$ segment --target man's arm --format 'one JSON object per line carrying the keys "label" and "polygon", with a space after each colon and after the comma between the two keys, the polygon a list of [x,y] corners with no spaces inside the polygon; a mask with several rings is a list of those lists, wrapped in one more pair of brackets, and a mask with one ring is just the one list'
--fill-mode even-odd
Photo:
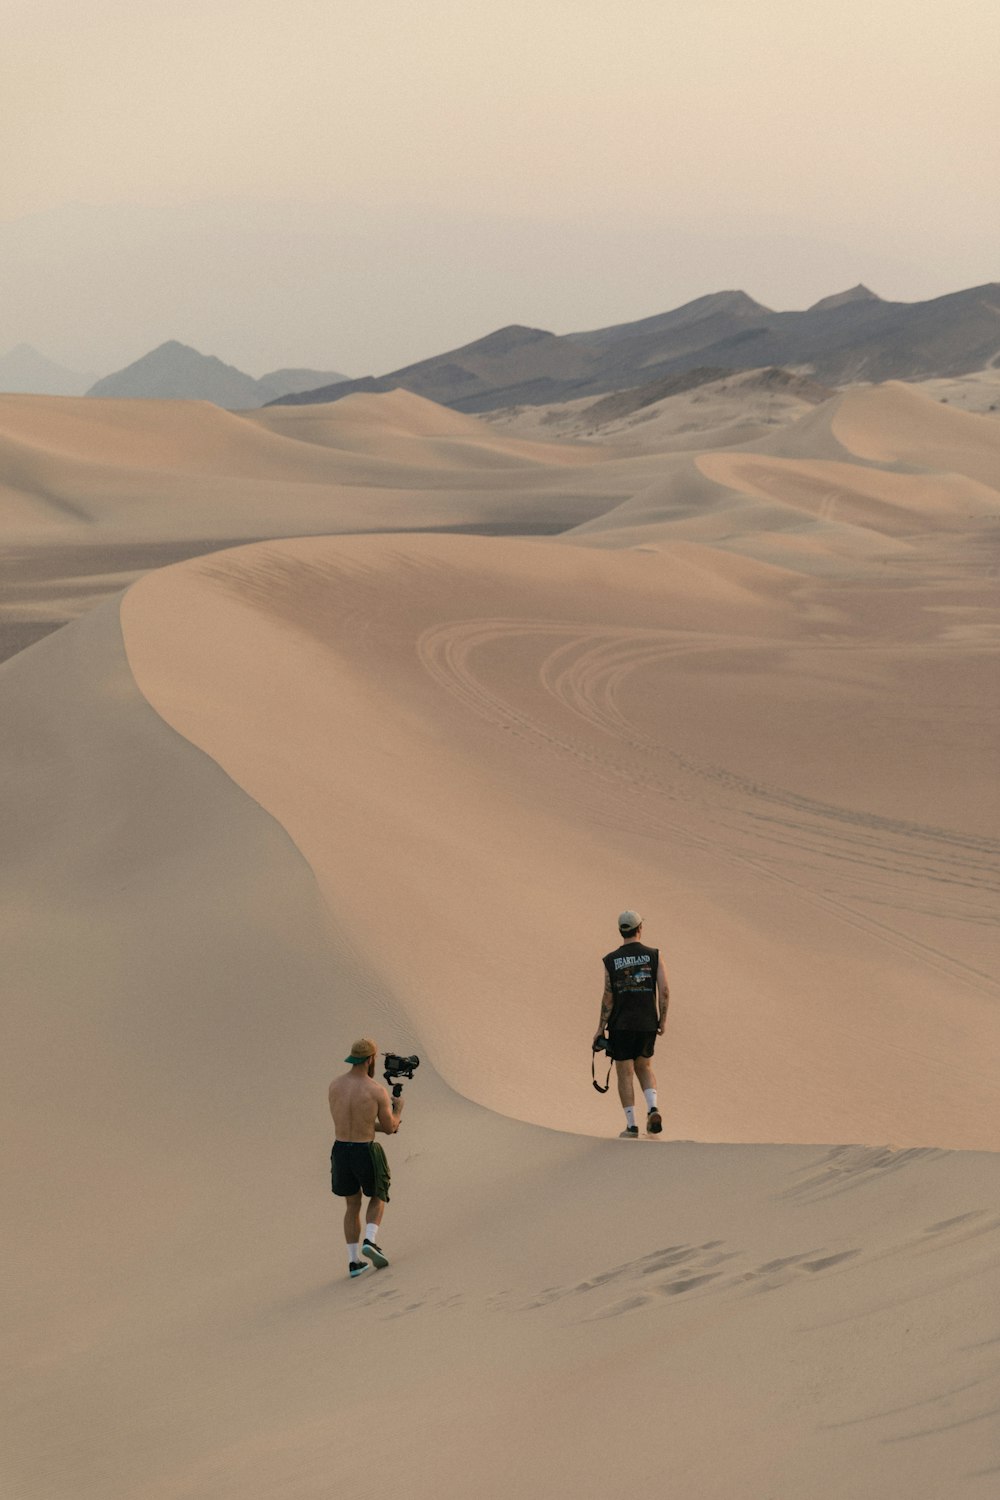
{"label": "man's arm", "polygon": [[662,956],[659,961],[657,973],[658,1017],[658,1024],[657,1031],[661,1036],[664,1032],[669,1000],[669,986]]}
{"label": "man's arm", "polygon": [[378,1108],[375,1128],[377,1132],[392,1134],[398,1131],[404,1101],[401,1096],[395,1097],[390,1101],[390,1097],[386,1088],[378,1085]]}
{"label": "man's arm", "polygon": [[602,995],[599,1027],[594,1037],[595,1044],[605,1030],[611,1015],[613,1004],[613,997],[610,976],[605,968],[604,973],[604,986]]}

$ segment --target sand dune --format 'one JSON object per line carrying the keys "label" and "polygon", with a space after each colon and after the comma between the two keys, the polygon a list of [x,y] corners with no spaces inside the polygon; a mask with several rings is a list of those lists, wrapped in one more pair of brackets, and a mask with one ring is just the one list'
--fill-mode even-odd
{"label": "sand dune", "polygon": [[333,404],[310,407],[277,407],[247,414],[247,421],[282,438],[315,444],[344,453],[360,453],[382,461],[389,457],[396,463],[412,462],[419,467],[488,467],[554,464],[561,467],[599,462],[605,455],[595,448],[524,440],[497,433],[481,420],[454,411],[400,389],[385,395],[355,394]]}
{"label": "sand dune", "polygon": [[[936,642],[924,661],[911,659],[923,602],[896,605],[896,648],[831,612],[813,641],[800,616],[806,602],[760,580],[763,607],[745,612],[745,598],[665,556],[615,554],[511,540],[360,538],[268,544],[151,575],[128,594],[123,615],[130,662],[142,690],[166,720],[215,759],[285,827],[316,873],[329,905],[354,926],[374,907],[394,913],[381,950],[387,984],[410,999],[412,1029],[425,1036],[448,1083],[489,1107],[559,1128],[598,1130],[601,1108],[570,1080],[550,1079],[549,1051],[577,1025],[609,883],[671,916],[671,947],[685,987],[699,996],[680,1028],[670,1087],[681,1137],[748,1140],[874,1140],[989,1148],[999,1141],[986,1121],[995,1081],[982,1067],[984,1030],[997,1039],[976,928],[987,909],[976,892],[987,871],[992,748],[971,749],[965,724],[950,731],[967,772],[960,792],[937,795],[942,741],[929,754],[921,734],[930,702],[940,714],[950,691],[987,691],[988,662]],[[537,1053],[511,1074],[478,1075],[476,1046],[540,1025],[534,984],[511,986],[511,933],[519,950],[546,952],[554,925],[566,950]],[[469,998],[466,943],[451,943],[449,912],[474,942],[477,1000]],[[935,1076],[945,1027],[948,1077]],[[951,1036],[966,1006],[965,1049]],[[952,996],[946,1019],[939,1004],[942,982]],[[725,1103],[706,1102],[724,1076]]]}
{"label": "sand dune", "polygon": [[[525,443],[403,391],[376,398],[357,396],[333,405],[237,414],[200,402],[0,397],[0,659],[104,600],[152,567],[243,540],[285,535],[440,527],[556,530],[599,513],[642,481],[630,456],[604,478],[607,455],[592,447]],[[643,471],[647,483],[657,461],[653,457]]]}
{"label": "sand dune", "polygon": [[[328,1494],[332,1474],[371,1455],[371,1411],[384,1409],[392,1433],[380,1462],[383,1481],[418,1500],[466,1495],[471,1474],[485,1495],[587,1493],[607,1462],[607,1426],[592,1417],[610,1382],[628,1385],[617,1479],[633,1487],[667,1471],[697,1495],[839,1496],[855,1489],[935,1500],[943,1487],[984,1498],[993,1484],[995,1343],[983,1315],[996,1285],[998,1157],[928,1149],[620,1143],[543,1129],[486,1111],[449,1091],[436,1073],[437,1036],[410,1093],[404,1133],[390,1147],[396,1181],[384,1236],[394,1263],[367,1286],[346,1281],[326,1184],[325,1084],[345,1033],[373,1024],[383,1042],[424,1050],[431,1038],[413,1029],[413,987],[395,987],[382,963],[382,938],[398,931],[389,890],[373,926],[325,912],[310,870],[273,818],[145,705],[126,670],[113,609],[105,609],[2,668],[6,816],[5,953],[17,983],[4,1034],[4,1142],[12,1149],[5,1279],[5,1481],[14,1494],[83,1500]],[[515,1023],[498,1049],[485,1029],[466,1065],[475,1078],[519,1075],[532,1053]],[[678,974],[671,1048],[691,1044],[683,1013],[705,1003],[690,974]],[[704,1108],[724,1111],[729,1076],[720,1068]],[[444,990],[423,1019],[461,1012]],[[564,967],[574,931],[563,927],[555,958]],[[345,1350],[374,1350],[344,1375]],[[477,987],[462,987],[461,1007],[483,1001]],[[591,1093],[580,1066],[574,1095]]]}
{"label": "sand dune", "polygon": [[[883,500],[923,509],[932,527],[950,495],[954,512],[981,518],[997,485],[997,424],[943,407],[905,387],[865,389],[815,407],[738,376],[633,414],[620,434],[600,442],[532,441],[404,392],[352,396],[336,404],[235,414],[197,402],[101,401],[22,397],[0,397],[0,533],[6,553],[0,564],[5,599],[0,616],[2,654],[106,598],[150,567],[236,542],[275,536],[435,528],[548,532],[576,530],[575,543],[620,547],[685,540],[738,550],[775,565],[835,574],[872,559],[881,567],[894,553],[873,503],[880,484]],[[802,413],[781,425],[751,421],[761,399]],[[865,433],[884,429],[904,457],[865,455]],[[917,479],[912,491],[886,477],[886,470]],[[909,449],[924,429],[936,435],[925,450]],[[816,463],[848,465],[856,472],[815,470]],[[788,461],[814,466],[793,477]],[[761,456],[782,461],[765,469]]]}
{"label": "sand dune", "polygon": [[[864,483],[870,471],[858,469],[839,487],[812,478],[799,461],[772,460],[742,453],[708,453],[675,461],[664,478],[603,515],[574,528],[564,540],[578,546],[665,548],[679,541],[708,545],[716,552],[737,552],[770,566],[787,568],[811,576],[834,576],[883,569],[892,562],[906,561],[910,552],[905,540],[886,535],[885,526],[878,526],[879,507],[869,505]],[[859,517],[859,525],[843,518],[845,509]]]}
{"label": "sand dune", "polygon": [[[754,441],[808,413],[817,402],[813,393],[802,394],[800,388],[809,384],[775,371],[734,372],[675,394],[632,406],[639,396],[628,391],[595,400],[594,396],[543,406],[514,406],[487,413],[482,418],[497,430],[542,442],[557,435],[561,440],[598,441],[604,446],[663,451],[678,451],[707,446],[727,446]],[[625,408],[618,416],[616,405]]]}
{"label": "sand dune", "polygon": [[923,393],[960,410],[992,415],[994,421],[1000,420],[996,415],[1000,410],[1000,368],[992,367],[964,376],[926,380],[918,383],[918,389]]}
{"label": "sand dune", "polygon": [[904,537],[927,530],[954,530],[956,518],[973,520],[995,515],[997,490],[959,474],[936,475],[914,480],[915,476],[822,461],[773,460],[755,454],[703,454],[696,462],[706,475],[732,489],[769,500],[778,499],[812,515],[830,519],[843,517],[848,523],[886,534]]}
{"label": "sand dune", "polygon": [[[845,393],[760,438],[719,450],[664,454],[662,477],[601,515],[580,523],[565,539],[588,547],[664,546],[680,539],[703,542],[814,576],[874,576],[902,568],[984,575],[996,543],[1000,473],[995,462],[1000,429],[983,418],[951,410],[904,386],[867,388]],[[935,554],[916,561],[912,549],[929,545]]]}
{"label": "sand dune", "polygon": [[[998,1132],[996,603],[989,550],[996,483],[992,420],[942,409],[902,387],[842,395],[751,442],[720,448],[534,444],[404,395],[236,416],[166,403],[93,403],[105,426],[89,429],[78,402],[0,409],[0,441],[22,466],[5,498],[9,557],[53,595],[74,535],[97,589],[105,542],[137,572],[185,547],[267,526],[269,539],[174,563],[0,667],[1,911],[8,984],[0,1062],[6,1203],[3,1486],[21,1500],[317,1500],[377,1459],[378,1481],[415,1500],[669,1488],[697,1500],[988,1497],[995,1491]],[[353,1034],[423,1056],[392,1158],[387,1270],[351,1284],[328,1187],[326,1085]],[[661,1141],[619,1142],[620,1108],[590,1089],[589,1047],[615,911],[634,903],[668,956],[674,999],[657,1063],[667,1131]],[[509,525],[545,515],[561,535],[345,535],[379,525]]]}
{"label": "sand dune", "polygon": [[[0,488],[0,525],[6,541],[26,539],[19,501],[32,496],[66,526],[67,540],[79,536],[81,523],[107,539],[256,536],[298,531],[367,529],[413,523],[413,489],[441,492],[425,496],[421,526],[508,519],[512,506],[526,516],[539,497],[529,477],[542,471],[542,486],[550,483],[546,470],[591,469],[603,456],[595,450],[536,445],[498,435],[482,424],[402,391],[383,397],[353,397],[339,407],[242,414],[228,413],[208,403],[169,401],[91,401],[62,398],[0,397],[0,473],[14,477],[9,489]],[[385,402],[385,413],[373,416],[372,401]]]}
{"label": "sand dune", "polygon": [[1000,426],[974,414],[945,407],[895,381],[885,385],[846,393],[837,400],[832,421],[832,431],[857,456],[881,463],[905,464],[965,475],[1000,490]]}

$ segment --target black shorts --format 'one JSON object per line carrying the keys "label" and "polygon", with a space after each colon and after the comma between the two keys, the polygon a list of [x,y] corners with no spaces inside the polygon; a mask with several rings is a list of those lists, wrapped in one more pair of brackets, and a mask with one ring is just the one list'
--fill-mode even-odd
{"label": "black shorts", "polygon": [[617,1029],[608,1032],[608,1054],[614,1061],[634,1060],[638,1058],[649,1058],[653,1057],[657,1035],[656,1031],[644,1031]]}
{"label": "black shorts", "polygon": [[350,1197],[359,1192],[385,1202],[389,1202],[390,1172],[384,1150],[378,1142],[347,1142],[335,1141],[331,1153],[331,1190],[336,1196]]}

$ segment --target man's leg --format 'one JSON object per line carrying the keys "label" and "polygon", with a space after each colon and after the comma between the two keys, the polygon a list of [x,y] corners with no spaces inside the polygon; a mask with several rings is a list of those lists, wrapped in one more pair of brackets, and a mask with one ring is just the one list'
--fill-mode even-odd
{"label": "man's leg", "polygon": [[618,1086],[619,1098],[625,1112],[627,1131],[636,1129],[634,1105],[634,1062],[630,1059],[616,1060],[615,1064]]}
{"label": "man's leg", "polygon": [[619,1096],[623,1107],[634,1106],[634,1085],[635,1065],[631,1059],[615,1062]]}
{"label": "man's leg", "polygon": [[657,1086],[655,1075],[653,1071],[651,1059],[639,1057],[635,1060],[634,1067],[641,1087],[644,1093],[648,1089],[656,1090]]}
{"label": "man's leg", "polygon": [[345,1199],[345,1206],[344,1225],[345,1239],[349,1246],[360,1242],[361,1234],[361,1215],[362,1193],[360,1189],[355,1193]]}
{"label": "man's leg", "polygon": [[360,1189],[345,1199],[344,1232],[348,1248],[349,1264],[353,1274],[358,1274],[352,1269],[356,1266],[365,1266],[360,1254],[362,1193]]}
{"label": "man's leg", "polygon": [[388,1260],[376,1242],[378,1230],[382,1220],[386,1205],[384,1200],[372,1197],[368,1204],[365,1232],[365,1240],[361,1251],[378,1269],[388,1265]]}
{"label": "man's leg", "polygon": [[369,1201],[366,1219],[366,1238],[373,1239],[377,1236],[369,1231],[377,1230],[381,1223],[386,1205],[384,1201],[373,1196]]}
{"label": "man's leg", "polygon": [[635,1061],[635,1071],[644,1094],[647,1110],[647,1133],[658,1134],[662,1129],[662,1122],[657,1103],[657,1085],[650,1058],[639,1057]]}

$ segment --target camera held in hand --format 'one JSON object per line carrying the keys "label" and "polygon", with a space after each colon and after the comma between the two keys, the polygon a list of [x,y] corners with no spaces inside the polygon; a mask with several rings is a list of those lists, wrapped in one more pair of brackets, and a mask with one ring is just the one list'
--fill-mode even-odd
{"label": "camera held in hand", "polygon": [[609,1048],[609,1039],[607,1035],[603,1033],[596,1037],[592,1045],[592,1049],[595,1053],[600,1052],[604,1052],[610,1055]]}
{"label": "camera held in hand", "polygon": [[415,1070],[419,1067],[420,1059],[417,1055],[408,1056],[386,1053],[384,1057],[384,1077],[387,1083],[391,1083],[393,1098],[399,1098],[402,1092],[402,1082],[394,1081],[403,1078],[412,1080]]}

